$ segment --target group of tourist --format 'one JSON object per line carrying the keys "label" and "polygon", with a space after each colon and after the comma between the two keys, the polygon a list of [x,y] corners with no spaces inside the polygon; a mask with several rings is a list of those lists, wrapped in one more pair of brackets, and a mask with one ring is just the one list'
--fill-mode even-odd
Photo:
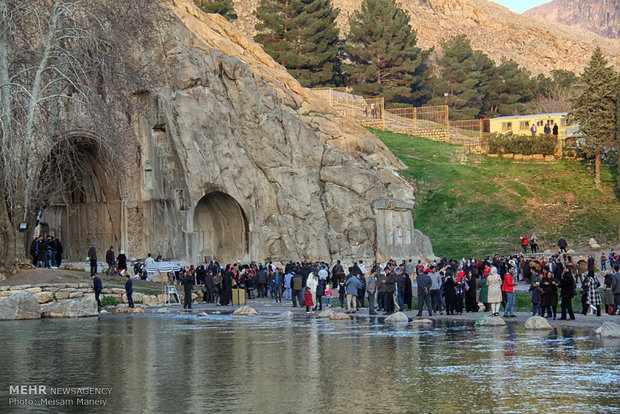
{"label": "group of tourist", "polygon": [[37,236],[32,240],[30,248],[30,254],[32,257],[32,264],[37,267],[52,268],[56,268],[61,267],[64,249],[61,241],[52,236]]}
{"label": "group of tourist", "polygon": [[[390,314],[398,310],[413,310],[413,296],[417,294],[418,316],[425,306],[429,315],[445,312],[450,315],[483,311],[499,316],[501,306],[505,317],[514,317],[515,288],[520,280],[528,287],[531,294],[532,314],[556,319],[558,303],[561,309],[561,319],[574,318],[572,298],[578,294],[578,282],[581,282],[582,313],[590,312],[600,315],[603,302],[607,313],[617,313],[620,305],[620,276],[617,255],[612,251],[608,259],[615,269],[604,276],[604,301],[600,295],[600,284],[594,273],[594,257],[588,257],[588,269],[583,276],[580,268],[568,254],[556,254],[546,258],[527,258],[523,255],[506,257],[498,255],[480,260],[473,257],[459,261],[442,259],[427,266],[409,260],[398,263],[392,260],[382,265],[375,261],[367,269],[362,261],[354,262],[346,270],[339,260],[331,269],[326,262],[288,262],[283,269],[271,263],[228,264],[223,266],[214,261],[204,265],[184,267],[169,274],[169,282],[184,286],[190,297],[196,284],[202,289],[204,302],[225,306],[231,304],[233,289],[242,289],[247,299],[271,297],[275,302],[290,301],[293,307],[305,307],[308,313],[332,306],[332,296],[337,293],[339,305],[352,314],[367,305],[371,316],[379,311]],[[191,302],[184,305],[191,308]]]}
{"label": "group of tourist", "polygon": [[[520,239],[520,244],[524,254],[527,254],[527,249],[529,245],[532,254],[538,253],[538,238],[535,232],[533,232],[530,238],[527,237],[526,234],[522,234],[519,239]],[[567,241],[562,237],[558,241],[557,245],[561,253],[566,253],[568,245]]]}

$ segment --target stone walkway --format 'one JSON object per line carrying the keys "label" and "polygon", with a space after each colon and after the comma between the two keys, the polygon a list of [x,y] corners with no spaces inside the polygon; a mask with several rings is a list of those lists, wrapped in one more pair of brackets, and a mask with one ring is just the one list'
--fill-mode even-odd
{"label": "stone walkway", "polygon": [[[305,316],[309,318],[317,317],[319,312],[305,313],[305,307],[293,307],[291,302],[283,300],[282,304],[277,304],[270,298],[247,300],[246,305],[255,309],[261,314],[272,316],[278,315],[284,312],[290,311],[299,316]],[[584,315],[575,313],[575,321],[566,321],[547,319],[553,328],[565,328],[596,329],[605,321],[614,322],[620,325],[620,316],[603,314],[599,317],[591,315]],[[422,317],[437,321],[447,321],[468,324],[472,324],[479,318],[491,314],[482,312],[472,313],[464,313],[460,315],[442,315],[434,314],[430,318],[425,310]],[[231,313],[240,306],[236,305],[219,306],[202,302],[195,302],[193,306],[192,314],[203,312],[209,313],[220,312],[224,314]],[[531,316],[531,312],[517,312],[515,318],[505,318],[506,324],[523,325],[527,319]],[[368,309],[364,308],[351,317],[356,319],[365,318],[372,318],[381,321],[386,317],[382,312],[372,316],[368,314]],[[181,305],[173,305],[168,307],[170,313],[185,313]],[[417,310],[403,312],[411,319],[415,319],[417,315]],[[161,307],[144,308],[149,313],[156,313]],[[337,312],[345,312],[338,306],[330,308]]]}

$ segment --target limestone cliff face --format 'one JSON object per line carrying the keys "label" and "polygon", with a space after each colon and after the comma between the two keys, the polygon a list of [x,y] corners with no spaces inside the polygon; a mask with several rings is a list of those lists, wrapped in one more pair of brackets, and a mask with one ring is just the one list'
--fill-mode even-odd
{"label": "limestone cliff face", "polygon": [[617,0],[555,0],[531,9],[522,14],[526,16],[531,16],[546,22],[555,22],[585,30],[595,33],[607,38],[616,39],[620,39],[620,2]]}
{"label": "limestone cliff face", "polygon": [[[620,69],[620,41],[603,38],[595,34],[554,22],[540,20],[514,13],[502,6],[486,0],[399,0],[400,5],[410,13],[411,25],[418,33],[418,45],[425,48],[435,47],[439,51],[441,42],[460,34],[466,34],[471,41],[472,47],[483,51],[498,63],[504,58],[511,59],[535,74],[542,73],[548,74],[554,69],[562,69],[580,72],[588,63],[592,52],[596,46],[600,46],[611,62],[615,62]],[[258,4],[258,0],[235,0],[235,8],[239,18],[234,24],[250,36],[254,34],[255,17],[251,14]],[[342,11],[337,20],[342,32],[347,32],[349,16],[361,7],[361,0],[334,0],[334,5]],[[619,3],[615,0],[606,0],[614,5]]]}
{"label": "limestone cliff face", "polygon": [[162,84],[142,94],[145,111],[138,115],[138,170],[124,183],[126,249],[131,257],[151,252],[170,257],[207,258],[211,255],[222,261],[241,260],[338,259],[431,257],[432,251],[428,238],[414,230],[411,212],[414,203],[413,188],[394,171],[403,166],[381,142],[363,129],[336,116],[310,91],[303,88],[258,47],[219,16],[202,14],[189,0],[169,1],[160,22],[160,50],[138,51],[146,58],[156,61],[164,74]]}

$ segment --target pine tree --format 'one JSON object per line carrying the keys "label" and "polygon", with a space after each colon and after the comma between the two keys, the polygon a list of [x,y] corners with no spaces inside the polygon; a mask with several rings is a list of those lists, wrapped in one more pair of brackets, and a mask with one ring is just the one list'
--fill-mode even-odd
{"label": "pine tree", "polygon": [[256,41],[263,45],[263,49],[279,63],[286,67],[291,74],[304,86],[334,85],[340,82],[338,59],[338,35],[339,31],[335,23],[339,10],[333,8],[331,0],[261,0],[254,13],[259,21],[255,27],[259,33],[254,37]]}
{"label": "pine tree", "polygon": [[435,82],[435,90],[436,96],[429,103],[437,105],[442,104],[447,101],[452,119],[475,119],[479,114],[481,109],[480,96],[478,89],[482,76],[478,62],[480,55],[474,52],[471,47],[470,42],[465,35],[460,35],[450,39],[442,44],[443,55],[438,61],[440,68],[441,75]]}
{"label": "pine tree", "polygon": [[364,0],[359,11],[355,12],[350,19],[350,31],[345,44],[345,55],[350,63],[343,64],[343,71],[355,92],[367,95],[376,95],[384,97],[387,101],[414,103],[422,99],[427,92],[424,87],[429,69],[422,63],[430,52],[424,52],[416,46],[418,34],[409,26],[409,15],[392,0]]}
{"label": "pine tree", "polygon": [[580,81],[580,90],[571,100],[573,109],[570,113],[570,117],[578,122],[580,131],[586,139],[586,145],[585,149],[589,156],[595,156],[595,182],[596,188],[601,189],[600,174],[600,160],[601,152],[607,147],[615,144],[618,132],[618,75],[603,55],[601,50],[598,46],[593,53],[589,65],[585,68]]}
{"label": "pine tree", "polygon": [[194,3],[203,11],[207,13],[213,13],[220,14],[228,20],[234,20],[238,18],[237,14],[235,13],[233,1],[231,0],[194,0]]}
{"label": "pine tree", "polygon": [[509,116],[523,113],[527,103],[534,99],[535,95],[534,93],[535,85],[527,71],[521,68],[512,59],[501,63],[494,72],[495,77],[495,81],[488,94],[488,101],[495,110],[484,113],[488,116]]}

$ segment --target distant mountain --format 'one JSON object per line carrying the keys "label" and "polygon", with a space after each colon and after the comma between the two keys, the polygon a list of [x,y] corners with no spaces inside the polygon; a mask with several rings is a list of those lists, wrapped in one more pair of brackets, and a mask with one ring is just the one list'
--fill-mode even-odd
{"label": "distant mountain", "polygon": [[526,11],[523,15],[528,16],[535,17],[542,20],[555,22],[587,30],[607,38],[616,39],[620,39],[620,0],[554,0],[550,2]]}
{"label": "distant mountain", "polygon": [[[441,42],[459,34],[467,34],[472,43],[472,47],[483,51],[498,63],[504,58],[511,59],[534,74],[543,73],[547,74],[556,68],[581,72],[588,63],[591,55],[596,46],[600,46],[611,63],[615,62],[620,70],[620,40],[604,38],[591,32],[550,21],[546,22],[512,12],[507,8],[485,0],[397,0],[410,15],[412,27],[418,32],[418,45],[424,48],[434,47],[439,51]],[[240,18],[232,24],[252,37],[255,33],[256,18],[251,14],[260,0],[234,0],[236,12]],[[361,6],[361,0],[333,0],[335,6],[341,10],[337,23],[344,34],[348,31],[348,17]],[[617,4],[620,0],[600,0],[601,3]]]}

